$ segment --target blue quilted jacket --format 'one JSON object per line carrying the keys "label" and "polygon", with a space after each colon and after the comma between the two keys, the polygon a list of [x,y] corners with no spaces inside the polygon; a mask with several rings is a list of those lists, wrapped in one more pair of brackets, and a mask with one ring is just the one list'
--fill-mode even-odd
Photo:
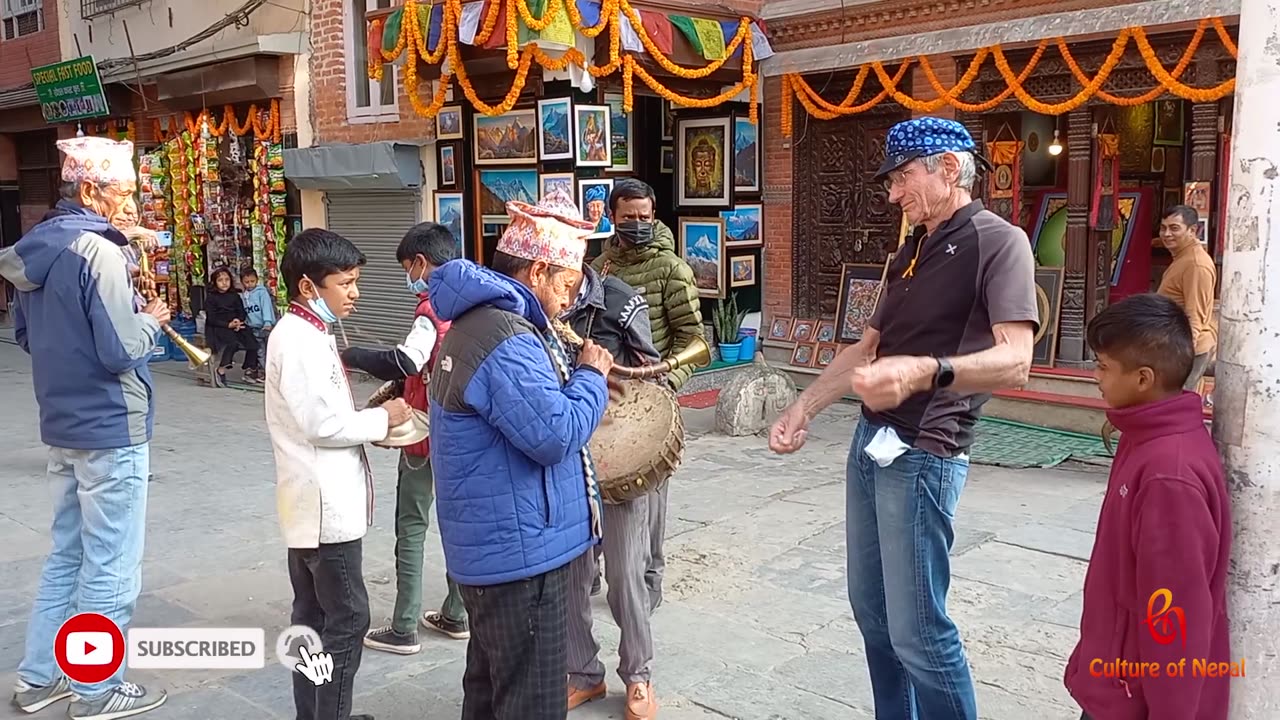
{"label": "blue quilted jacket", "polygon": [[449,576],[462,585],[486,586],[526,579],[566,565],[593,545],[581,451],[601,421],[608,397],[605,379],[595,368],[579,367],[562,383],[546,341],[547,319],[535,296],[522,284],[464,259],[444,264],[429,277],[429,297],[440,319],[453,323],[439,349],[430,384],[431,461],[434,477],[438,519]]}

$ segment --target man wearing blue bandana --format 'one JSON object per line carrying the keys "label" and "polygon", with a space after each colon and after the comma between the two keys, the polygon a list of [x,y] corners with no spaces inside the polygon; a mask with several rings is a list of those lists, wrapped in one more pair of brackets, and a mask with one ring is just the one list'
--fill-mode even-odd
{"label": "man wearing blue bandana", "polygon": [[965,128],[956,121],[927,117],[899,123],[886,136],[886,159],[879,170],[892,203],[899,205],[911,226],[924,226],[897,254],[889,269],[876,310],[857,345],[845,348],[770,430],[770,448],[781,454],[802,448],[810,420],[851,388],[862,401],[862,417],[856,429],[847,466],[847,537],[848,593],[864,642],[878,720],[976,720],[978,715],[973,683],[959,632],[945,610],[956,513],[967,474],[974,427],[992,390],[1022,386],[1029,377],[1034,335],[1039,325],[1033,259],[1026,233],[989,211],[971,197],[979,164],[986,165]]}

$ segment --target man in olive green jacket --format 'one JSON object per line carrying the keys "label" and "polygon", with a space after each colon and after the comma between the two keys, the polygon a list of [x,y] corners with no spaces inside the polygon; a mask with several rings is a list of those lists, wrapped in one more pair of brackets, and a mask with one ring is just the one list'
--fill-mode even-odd
{"label": "man in olive green jacket", "polygon": [[[695,337],[703,337],[700,301],[692,269],[676,252],[675,240],[671,230],[654,216],[655,196],[651,187],[638,180],[629,178],[617,181],[609,199],[609,209],[615,235],[607,240],[602,254],[592,266],[603,275],[614,275],[634,288],[647,302],[654,347],[666,359],[686,349]],[[662,600],[662,579],[665,566],[663,551],[668,485],[664,485],[656,501],[650,503],[650,529],[651,559],[645,579],[651,598],[651,609],[656,609]],[[677,393],[693,372],[691,368],[678,368],[665,376],[669,387]]]}

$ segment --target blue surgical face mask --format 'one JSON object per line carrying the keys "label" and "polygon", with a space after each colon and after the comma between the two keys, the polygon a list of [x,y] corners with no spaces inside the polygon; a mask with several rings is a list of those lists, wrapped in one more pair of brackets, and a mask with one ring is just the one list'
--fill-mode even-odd
{"label": "blue surgical face mask", "polygon": [[[314,314],[327,324],[332,324],[336,322],[338,318],[330,309],[324,299],[320,297],[308,299],[308,305]],[[316,284],[312,280],[313,286]]]}
{"label": "blue surgical face mask", "polygon": [[329,308],[323,298],[308,299],[308,304],[311,310],[323,321],[328,324],[336,322],[338,318]]}
{"label": "blue surgical face mask", "polygon": [[410,272],[406,272],[406,284],[409,291],[415,295],[424,295],[428,290],[428,284],[426,280],[426,274],[424,270],[423,276],[416,280],[413,279]]}

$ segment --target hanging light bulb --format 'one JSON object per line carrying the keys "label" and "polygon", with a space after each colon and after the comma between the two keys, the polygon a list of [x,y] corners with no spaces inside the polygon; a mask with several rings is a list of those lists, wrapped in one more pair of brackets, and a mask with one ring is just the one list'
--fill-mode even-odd
{"label": "hanging light bulb", "polygon": [[85,133],[82,124],[78,123],[77,124],[76,137],[84,137]]}
{"label": "hanging light bulb", "polygon": [[1053,142],[1048,146],[1048,151],[1051,156],[1059,156],[1063,151],[1063,147],[1059,139],[1059,132],[1055,127]]}

